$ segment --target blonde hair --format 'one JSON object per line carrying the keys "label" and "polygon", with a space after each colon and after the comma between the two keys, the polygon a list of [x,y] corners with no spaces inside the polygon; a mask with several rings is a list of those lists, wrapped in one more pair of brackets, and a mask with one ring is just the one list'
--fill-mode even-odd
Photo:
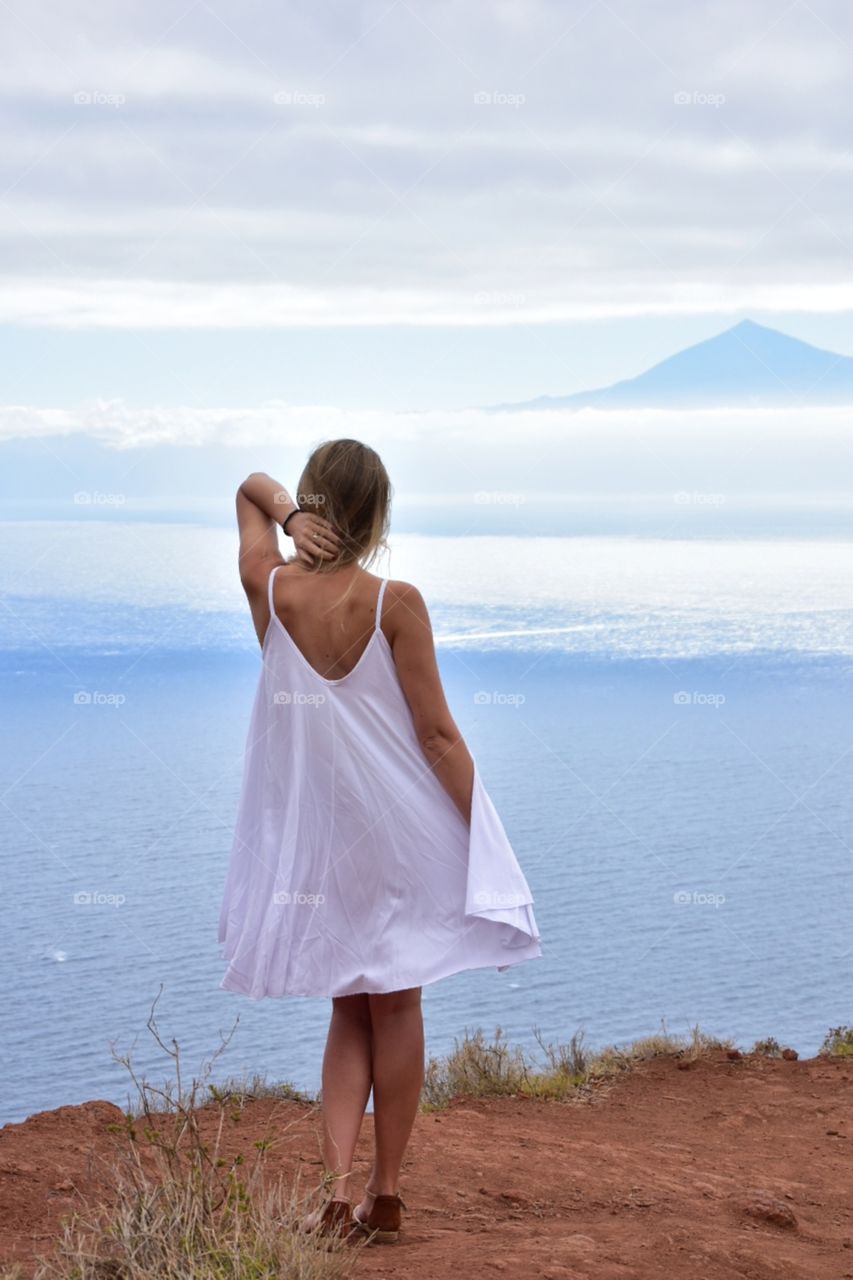
{"label": "blonde hair", "polygon": [[375,561],[381,551],[387,550],[392,488],[388,474],[377,452],[368,446],[354,439],[344,438],[324,442],[315,448],[308,459],[299,481],[296,500],[301,508],[329,521],[341,538],[339,554],[330,559],[315,559],[313,565],[302,564],[309,572],[326,573],[356,561],[364,569]]}

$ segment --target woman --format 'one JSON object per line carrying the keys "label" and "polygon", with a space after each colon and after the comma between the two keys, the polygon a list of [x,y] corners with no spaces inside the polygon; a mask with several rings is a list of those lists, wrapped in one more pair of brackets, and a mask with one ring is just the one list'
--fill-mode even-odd
{"label": "woman", "polygon": [[[255,472],[238,489],[239,566],[264,659],[249,730],[239,811],[221,910],[219,935],[228,965],[221,987],[254,998],[290,996],[331,997],[332,1013],[321,1073],[326,1203],[301,1223],[306,1231],[366,1233],[373,1240],[396,1240],[400,1225],[399,1173],[419,1102],[425,1064],[420,988],[454,972],[484,966],[501,968],[542,955],[529,888],[444,697],[426,604],[413,584],[376,577],[366,567],[386,545],[392,488],[379,455],[354,439],[323,443],[311,454],[298,485],[299,505],[271,477]],[[355,1148],[371,1088],[374,1101],[375,1161],[361,1202],[352,1210],[349,1187]],[[278,524],[295,543],[297,555],[286,562],[278,551]]]}

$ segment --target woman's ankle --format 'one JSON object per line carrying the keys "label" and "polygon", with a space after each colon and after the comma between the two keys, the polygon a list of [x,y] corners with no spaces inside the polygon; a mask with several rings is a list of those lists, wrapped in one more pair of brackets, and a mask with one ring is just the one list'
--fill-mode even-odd
{"label": "woman's ankle", "polygon": [[374,1199],[379,1196],[393,1196],[399,1193],[397,1188],[390,1190],[381,1189],[377,1184],[372,1185],[369,1181],[364,1188],[364,1195]]}
{"label": "woman's ankle", "polygon": [[384,1182],[377,1180],[370,1189],[370,1194],[374,1196],[395,1196],[399,1194],[399,1188],[396,1182],[393,1185],[387,1181]]}
{"label": "woman's ankle", "polygon": [[351,1174],[341,1175],[336,1175],[332,1172],[327,1172],[324,1182],[326,1194],[330,1199],[350,1201],[351,1195],[349,1185]]}

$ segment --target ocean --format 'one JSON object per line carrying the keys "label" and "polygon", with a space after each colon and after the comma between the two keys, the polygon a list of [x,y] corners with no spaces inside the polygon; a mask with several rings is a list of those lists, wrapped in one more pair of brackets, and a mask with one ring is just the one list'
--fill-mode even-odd
{"label": "ocean", "polygon": [[[564,1042],[580,1029],[591,1047],[698,1026],[745,1046],[770,1034],[811,1056],[830,1027],[853,1022],[851,726],[853,706],[853,541],[845,537],[430,536],[404,532],[375,571],[417,583],[429,604],[447,696],[532,887],[544,956],[507,970],[462,973],[423,990],[428,1052],[439,1055],[476,1026],[536,1049],[535,1037]],[[135,1071],[160,1084],[173,1065],[145,1025],[153,1004],[164,1041],[178,1040],[187,1077],[212,1064],[212,1080],[255,1073],[316,1090],[330,1003],[302,998],[251,1002],[217,987],[224,971],[216,931],[260,651],[236,571],[236,532],[199,523],[88,520],[7,522],[0,568],[3,608],[0,653],[6,724],[1,746],[3,879],[2,1122],[40,1110],[101,1097],[122,1104],[135,1095],[127,1069],[112,1057],[129,1054]]]}

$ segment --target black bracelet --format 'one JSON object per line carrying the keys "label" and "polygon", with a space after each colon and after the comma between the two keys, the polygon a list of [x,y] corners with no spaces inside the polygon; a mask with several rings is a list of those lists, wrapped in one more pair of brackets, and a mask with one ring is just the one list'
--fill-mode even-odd
{"label": "black bracelet", "polygon": [[282,528],[284,533],[287,534],[287,524],[294,515],[302,511],[301,507],[297,505],[288,515],[282,523]]}

